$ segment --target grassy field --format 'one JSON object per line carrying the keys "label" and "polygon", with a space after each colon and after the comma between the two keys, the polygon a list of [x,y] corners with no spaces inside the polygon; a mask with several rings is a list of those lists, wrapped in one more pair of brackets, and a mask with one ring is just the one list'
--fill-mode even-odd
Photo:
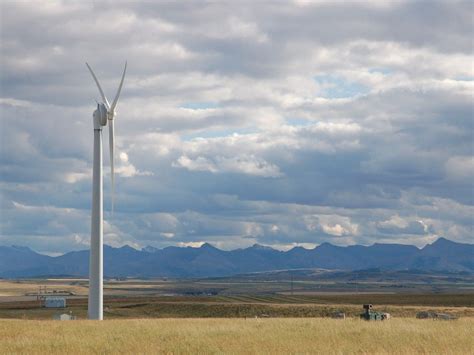
{"label": "grassy field", "polygon": [[[345,354],[349,353],[406,354],[473,354],[474,300],[472,292],[385,292],[300,292],[286,292],[288,285],[263,281],[254,283],[222,281],[137,280],[109,281],[105,284],[104,322],[85,321],[87,310],[87,282],[79,279],[39,279],[35,280],[0,280],[0,353],[174,353],[235,353],[253,354],[298,353]],[[43,308],[32,294],[41,285],[47,286],[49,294],[65,291],[73,293],[67,299],[67,310]],[[366,322],[358,319],[363,303],[372,303],[377,311],[389,312],[394,318],[384,322]],[[416,312],[427,310],[452,314],[462,318],[454,321],[415,320]],[[53,314],[72,312],[80,320],[69,322],[52,321]],[[343,311],[349,318],[345,320],[330,319],[331,313]]]}
{"label": "grassy field", "polygon": [[355,319],[340,320],[307,318],[267,319],[146,319],[112,320],[100,322],[84,321],[59,322],[47,321],[0,320],[0,353],[45,353],[54,354],[75,353],[171,353],[175,354],[188,353],[217,353],[250,354],[309,353],[332,354],[368,353],[387,354],[472,354],[474,347],[474,319],[468,318],[452,321],[442,321],[407,319],[394,319],[383,322],[368,322]]}
{"label": "grassy field", "polygon": [[[474,317],[473,299],[472,294],[434,295],[377,294],[361,295],[345,294],[347,295],[314,295],[310,296],[294,295],[248,295],[226,296],[185,296],[151,297],[147,296],[137,297],[107,297],[104,301],[104,318],[109,319],[140,318],[240,318],[260,316],[281,317],[327,317],[336,312],[345,312],[348,317],[357,317],[362,311],[362,303],[373,303],[376,310],[386,312],[396,317],[415,317],[417,312],[430,310],[435,312],[448,313],[461,317]],[[66,310],[41,308],[37,300],[0,302],[0,318],[39,320],[51,319],[54,313],[71,312],[81,319],[85,319],[87,311],[87,298],[72,298],[67,300],[68,306]]]}
{"label": "grassy field", "polygon": [[[104,318],[109,319],[142,318],[239,318],[260,316],[281,317],[327,317],[336,312],[345,312],[348,317],[357,317],[362,311],[362,303],[373,303],[376,310],[390,313],[394,317],[414,318],[417,312],[429,310],[444,313],[448,313],[461,317],[474,317],[473,299],[471,294],[461,295],[349,295],[298,296],[270,295],[208,296],[132,297],[106,298],[104,302]],[[71,312],[80,319],[85,319],[87,311],[87,298],[68,299],[68,306],[65,310],[40,307],[37,301],[24,301],[0,302],[0,318],[39,320],[51,319],[54,313]]]}
{"label": "grassy field", "polygon": [[[402,293],[342,292],[294,293],[264,292],[272,282],[260,281],[254,284],[243,283],[220,282],[221,288],[225,284],[227,288],[216,294],[211,295],[202,291],[216,289],[210,282],[165,280],[133,280],[109,281],[105,283],[104,314],[105,319],[146,318],[238,318],[261,316],[294,318],[299,317],[327,317],[336,312],[345,312],[348,317],[357,317],[362,311],[362,303],[372,303],[376,310],[390,313],[395,317],[415,318],[417,312],[430,310],[435,312],[448,313],[461,317],[474,317],[474,296],[473,292],[455,293]],[[79,279],[36,279],[34,280],[0,280],[0,318],[39,320],[52,319],[54,313],[71,312],[80,319],[85,319],[87,311],[87,280]],[[37,292],[40,285],[46,286],[50,296],[61,292],[71,292],[73,296],[67,296],[67,310],[43,309],[32,293]],[[242,293],[244,287],[249,289],[249,293]]]}

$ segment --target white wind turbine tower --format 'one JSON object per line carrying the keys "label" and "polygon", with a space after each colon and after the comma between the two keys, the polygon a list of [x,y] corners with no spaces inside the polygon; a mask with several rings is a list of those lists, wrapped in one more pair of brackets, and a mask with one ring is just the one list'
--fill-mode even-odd
{"label": "white wind turbine tower", "polygon": [[115,108],[119,98],[127,67],[127,62],[125,65],[121,81],[112,105],[110,105],[95,75],[90,66],[86,64],[98,88],[103,101],[97,104],[97,108],[93,114],[94,139],[93,158],[93,176],[92,199],[91,230],[89,279],[88,319],[103,320],[103,177],[102,144],[102,127],[108,124],[109,128],[109,141],[111,173],[112,193],[112,213],[114,202],[114,128]]}

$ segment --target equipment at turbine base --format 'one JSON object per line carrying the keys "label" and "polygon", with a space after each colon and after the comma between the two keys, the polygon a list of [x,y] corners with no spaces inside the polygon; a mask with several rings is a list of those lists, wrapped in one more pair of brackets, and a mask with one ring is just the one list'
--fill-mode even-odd
{"label": "equipment at turbine base", "polygon": [[364,304],[363,307],[365,311],[360,316],[361,319],[368,320],[381,320],[379,321],[387,320],[391,317],[389,313],[381,312],[377,312],[372,310],[372,304]]}
{"label": "equipment at turbine base", "polygon": [[454,315],[446,313],[442,313],[430,311],[421,311],[416,314],[416,318],[419,319],[427,319],[446,320],[454,320],[458,319],[458,317]]}
{"label": "equipment at turbine base", "polygon": [[64,321],[71,320],[76,320],[76,316],[72,315],[72,312],[69,313],[71,314],[62,313],[64,314],[57,314],[53,315],[53,319],[56,320]]}

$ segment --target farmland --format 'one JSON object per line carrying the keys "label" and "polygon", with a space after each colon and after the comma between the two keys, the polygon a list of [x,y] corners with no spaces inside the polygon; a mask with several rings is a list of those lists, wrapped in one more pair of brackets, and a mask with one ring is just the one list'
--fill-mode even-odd
{"label": "farmland", "polygon": [[[343,312],[350,317],[357,317],[362,311],[361,306],[365,303],[372,303],[377,310],[390,313],[396,317],[415,317],[416,313],[423,310],[450,313],[460,317],[474,317],[474,300],[473,293],[460,288],[452,292],[428,293],[422,288],[407,292],[383,292],[385,288],[376,289],[372,285],[370,291],[337,291],[333,289],[300,287],[301,280],[294,281],[294,290],[290,290],[286,279],[280,282],[274,281],[226,279],[222,280],[107,280],[104,286],[104,319],[145,318],[206,318],[219,317],[223,318],[278,317],[326,317],[336,312]],[[72,313],[80,319],[85,319],[87,312],[87,279],[34,279],[32,280],[0,280],[0,318],[19,319],[51,319],[59,310],[42,308],[34,295],[39,290],[39,286],[45,287],[49,295],[67,294],[67,311]]]}
{"label": "farmland", "polygon": [[[87,321],[87,279],[60,279],[0,280],[0,353],[193,353],[368,353],[395,354],[468,353],[474,346],[471,336],[474,325],[474,298],[471,289],[462,286],[448,291],[445,278],[435,284],[442,292],[426,292],[425,285],[410,288],[410,292],[386,292],[385,281],[369,280],[370,284],[359,283],[357,293],[353,289],[343,290],[344,282],[326,281],[316,284],[311,280],[253,280],[237,278],[193,280],[170,280],[108,279],[104,286],[104,321],[100,323]],[[67,294],[67,309],[63,310],[42,308],[35,295],[41,285],[49,295]],[[377,311],[388,312],[393,316],[390,321],[368,322],[358,319],[363,303],[372,303]],[[453,314],[460,318],[454,321],[419,320],[415,318],[417,311],[429,311]],[[71,313],[77,317],[77,321],[67,322],[52,321],[53,315],[64,312]],[[340,320],[330,318],[335,312],[344,312],[348,318]]]}

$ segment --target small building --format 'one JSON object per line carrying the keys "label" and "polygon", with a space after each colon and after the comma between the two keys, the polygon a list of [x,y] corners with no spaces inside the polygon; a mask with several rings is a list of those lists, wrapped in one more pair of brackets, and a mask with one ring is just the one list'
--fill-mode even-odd
{"label": "small building", "polygon": [[331,318],[336,319],[345,319],[346,317],[345,313],[338,311],[340,312],[335,312],[331,314]]}
{"label": "small building", "polygon": [[44,302],[44,306],[47,308],[66,308],[66,299],[62,297],[45,297]]}
{"label": "small building", "polygon": [[449,320],[454,320],[458,318],[457,316],[451,314],[434,312],[432,311],[421,311],[416,314],[416,318],[421,319],[430,319]]}
{"label": "small building", "polygon": [[62,314],[55,314],[53,317],[54,320],[66,321],[67,320],[74,320],[77,318],[71,314],[68,314],[64,313]]}

